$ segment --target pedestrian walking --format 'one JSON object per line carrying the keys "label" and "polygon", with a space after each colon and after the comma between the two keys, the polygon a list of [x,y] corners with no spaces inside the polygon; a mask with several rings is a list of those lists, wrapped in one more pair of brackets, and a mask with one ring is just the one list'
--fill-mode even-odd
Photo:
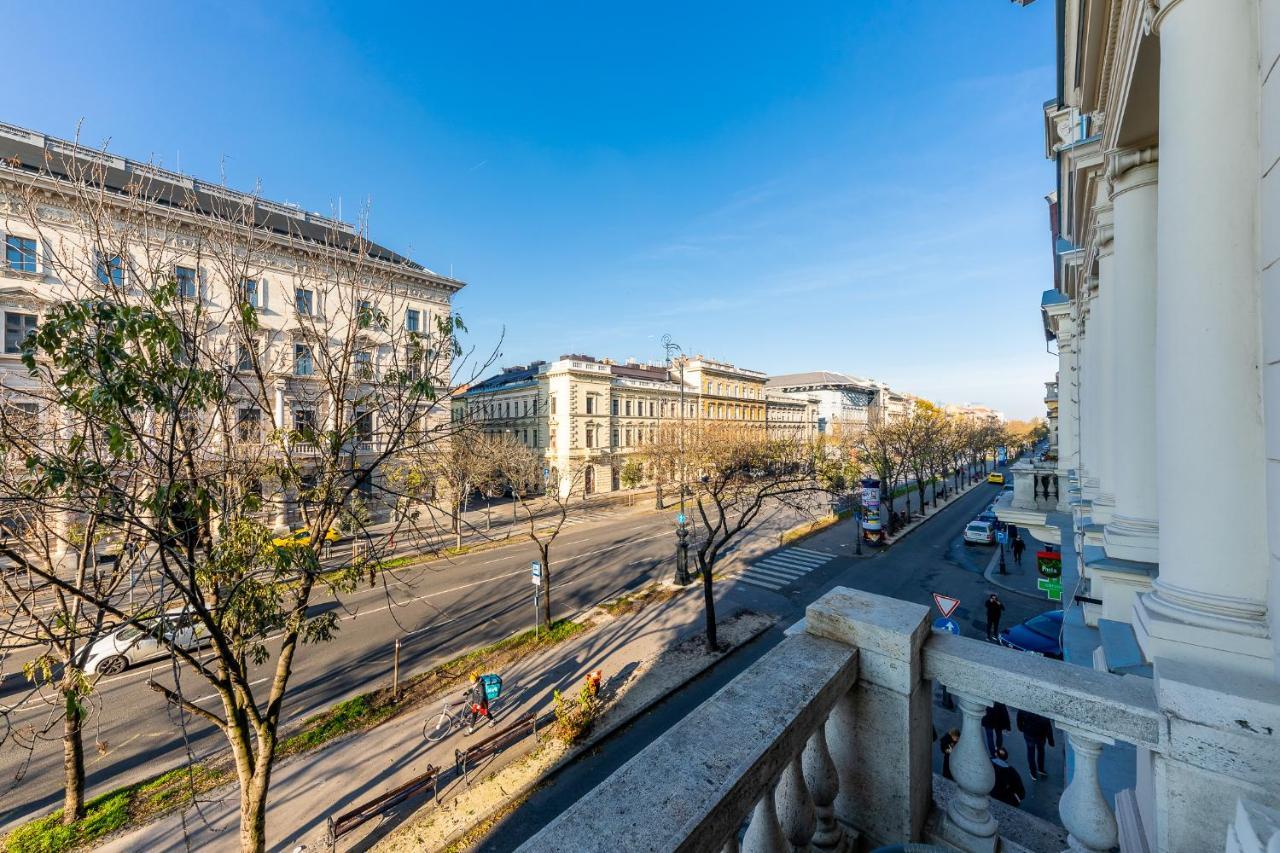
{"label": "pedestrian walking", "polygon": [[1018,710],[1016,726],[1023,735],[1025,741],[1029,774],[1032,779],[1049,777],[1045,769],[1045,745],[1055,746],[1052,721],[1042,716],[1026,710]]}
{"label": "pedestrian walking", "polygon": [[982,719],[981,723],[986,741],[987,749],[990,756],[994,756],[999,748],[1003,746],[1004,733],[1011,730],[1011,719],[1006,705],[998,702],[988,708]]}
{"label": "pedestrian walking", "polygon": [[960,737],[960,730],[956,727],[946,732],[939,741],[939,745],[943,758],[943,769],[942,774],[945,779],[952,780],[949,761],[951,753],[957,744]]}
{"label": "pedestrian walking", "polygon": [[1025,542],[1020,538],[1014,538],[1012,545],[1012,550],[1014,558],[1016,564],[1021,565],[1021,561],[1022,555],[1025,549]]}
{"label": "pedestrian walking", "polygon": [[466,694],[467,711],[469,711],[467,733],[471,734],[481,717],[487,718],[491,726],[496,724],[490,711],[484,677],[477,671],[473,671],[470,677],[471,685]]}
{"label": "pedestrian walking", "polygon": [[1025,797],[1026,792],[1020,775],[1017,770],[1008,763],[1008,754],[1004,747],[999,747],[992,759],[993,768],[995,772],[995,781],[990,793],[990,797],[1017,808]]}
{"label": "pedestrian walking", "polygon": [[994,641],[998,638],[1000,622],[1005,606],[996,593],[991,593],[985,603],[986,617],[986,635],[988,640]]}

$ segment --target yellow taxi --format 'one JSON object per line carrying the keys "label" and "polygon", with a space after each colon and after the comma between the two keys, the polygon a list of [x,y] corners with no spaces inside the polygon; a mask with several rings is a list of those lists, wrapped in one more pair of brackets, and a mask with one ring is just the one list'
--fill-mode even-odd
{"label": "yellow taxi", "polygon": [[[299,528],[284,536],[273,538],[273,545],[284,548],[301,547],[309,545],[311,540],[310,530],[306,528]],[[327,543],[332,543],[339,540],[339,535],[334,529],[329,528],[324,537]]]}
{"label": "yellow taxi", "polygon": [[987,477],[987,482],[990,483],[1003,485],[1005,482],[1005,475],[1001,472],[992,472]]}

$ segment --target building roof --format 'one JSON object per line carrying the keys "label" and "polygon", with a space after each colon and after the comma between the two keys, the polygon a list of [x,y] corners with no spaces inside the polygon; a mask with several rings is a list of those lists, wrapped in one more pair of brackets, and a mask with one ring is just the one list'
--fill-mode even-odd
{"label": "building roof", "polygon": [[804,391],[815,390],[862,390],[870,392],[877,390],[876,386],[868,380],[860,379],[846,374],[824,371],[808,372],[782,375],[770,377],[766,383],[766,387],[771,389]]}
{"label": "building roof", "polygon": [[287,204],[276,203],[178,173],[12,125],[0,123],[0,165],[34,175],[40,173],[60,180],[97,164],[93,176],[101,175],[105,189],[121,195],[132,194],[143,186],[148,200],[180,210],[213,217],[224,215],[242,216],[245,209],[251,209],[256,227],[268,232],[346,251],[362,248],[370,258],[433,276],[441,286],[461,289],[463,282],[433,272],[420,264],[385,247],[367,240],[350,224]]}

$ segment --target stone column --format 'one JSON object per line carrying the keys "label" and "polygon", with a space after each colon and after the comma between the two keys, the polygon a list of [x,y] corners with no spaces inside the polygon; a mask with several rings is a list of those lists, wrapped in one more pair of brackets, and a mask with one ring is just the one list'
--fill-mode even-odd
{"label": "stone column", "polygon": [[1110,161],[1109,170],[1113,185],[1114,259],[1114,296],[1115,356],[1112,363],[1114,382],[1115,436],[1117,444],[1112,462],[1116,507],[1104,533],[1107,556],[1150,563],[1157,562],[1156,437],[1155,382],[1157,244],[1157,172],[1155,148],[1117,152]]}
{"label": "stone column", "polygon": [[1096,409],[1094,422],[1095,442],[1097,447],[1095,476],[1097,483],[1090,514],[1093,522],[1105,524],[1111,520],[1115,504],[1114,489],[1114,463],[1116,436],[1114,393],[1115,339],[1117,333],[1114,308],[1116,288],[1110,206],[1098,214],[1097,239],[1098,291],[1093,309],[1095,329],[1095,355],[1090,382],[1095,386],[1094,400]]}
{"label": "stone column", "polygon": [[1097,481],[1097,450],[1095,425],[1097,410],[1096,399],[1098,390],[1094,382],[1098,334],[1094,308],[1096,298],[1091,294],[1092,286],[1086,283],[1085,290],[1088,295],[1082,300],[1078,338],[1079,438],[1078,451],[1079,463],[1078,476],[1082,497],[1089,499],[1096,497]]}
{"label": "stone column", "polygon": [[1259,162],[1257,4],[1251,0],[1182,0],[1165,3],[1153,22],[1160,38],[1160,190],[1158,194],[1158,271],[1156,389],[1159,547],[1159,576],[1151,593],[1141,595],[1135,606],[1135,629],[1146,656],[1211,661],[1220,667],[1274,673],[1273,650],[1267,619],[1268,563],[1264,439],[1260,372],[1260,305],[1257,260]]}
{"label": "stone column", "polygon": [[276,382],[274,389],[274,405],[273,409],[274,429],[283,429],[285,426],[285,396],[286,386],[285,382],[281,380]]}
{"label": "stone column", "polygon": [[1079,343],[1076,339],[1075,320],[1063,317],[1057,325],[1057,346],[1059,370],[1059,382],[1057,386],[1057,467],[1064,494],[1069,471],[1079,470],[1080,464],[1080,396],[1078,356]]}

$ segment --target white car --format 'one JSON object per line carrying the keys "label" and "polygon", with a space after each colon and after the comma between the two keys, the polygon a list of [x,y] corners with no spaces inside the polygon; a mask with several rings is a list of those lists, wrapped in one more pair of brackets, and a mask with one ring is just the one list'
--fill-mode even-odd
{"label": "white car", "polygon": [[201,624],[181,610],[166,613],[163,618],[153,618],[120,627],[95,642],[90,649],[86,663],[86,671],[91,674],[112,675],[122,672],[130,666],[169,655],[171,645],[186,649],[200,648],[209,641]]}
{"label": "white car", "polygon": [[989,545],[995,543],[995,532],[992,524],[984,521],[972,521],[966,527],[964,531],[963,537],[966,544],[971,543]]}

